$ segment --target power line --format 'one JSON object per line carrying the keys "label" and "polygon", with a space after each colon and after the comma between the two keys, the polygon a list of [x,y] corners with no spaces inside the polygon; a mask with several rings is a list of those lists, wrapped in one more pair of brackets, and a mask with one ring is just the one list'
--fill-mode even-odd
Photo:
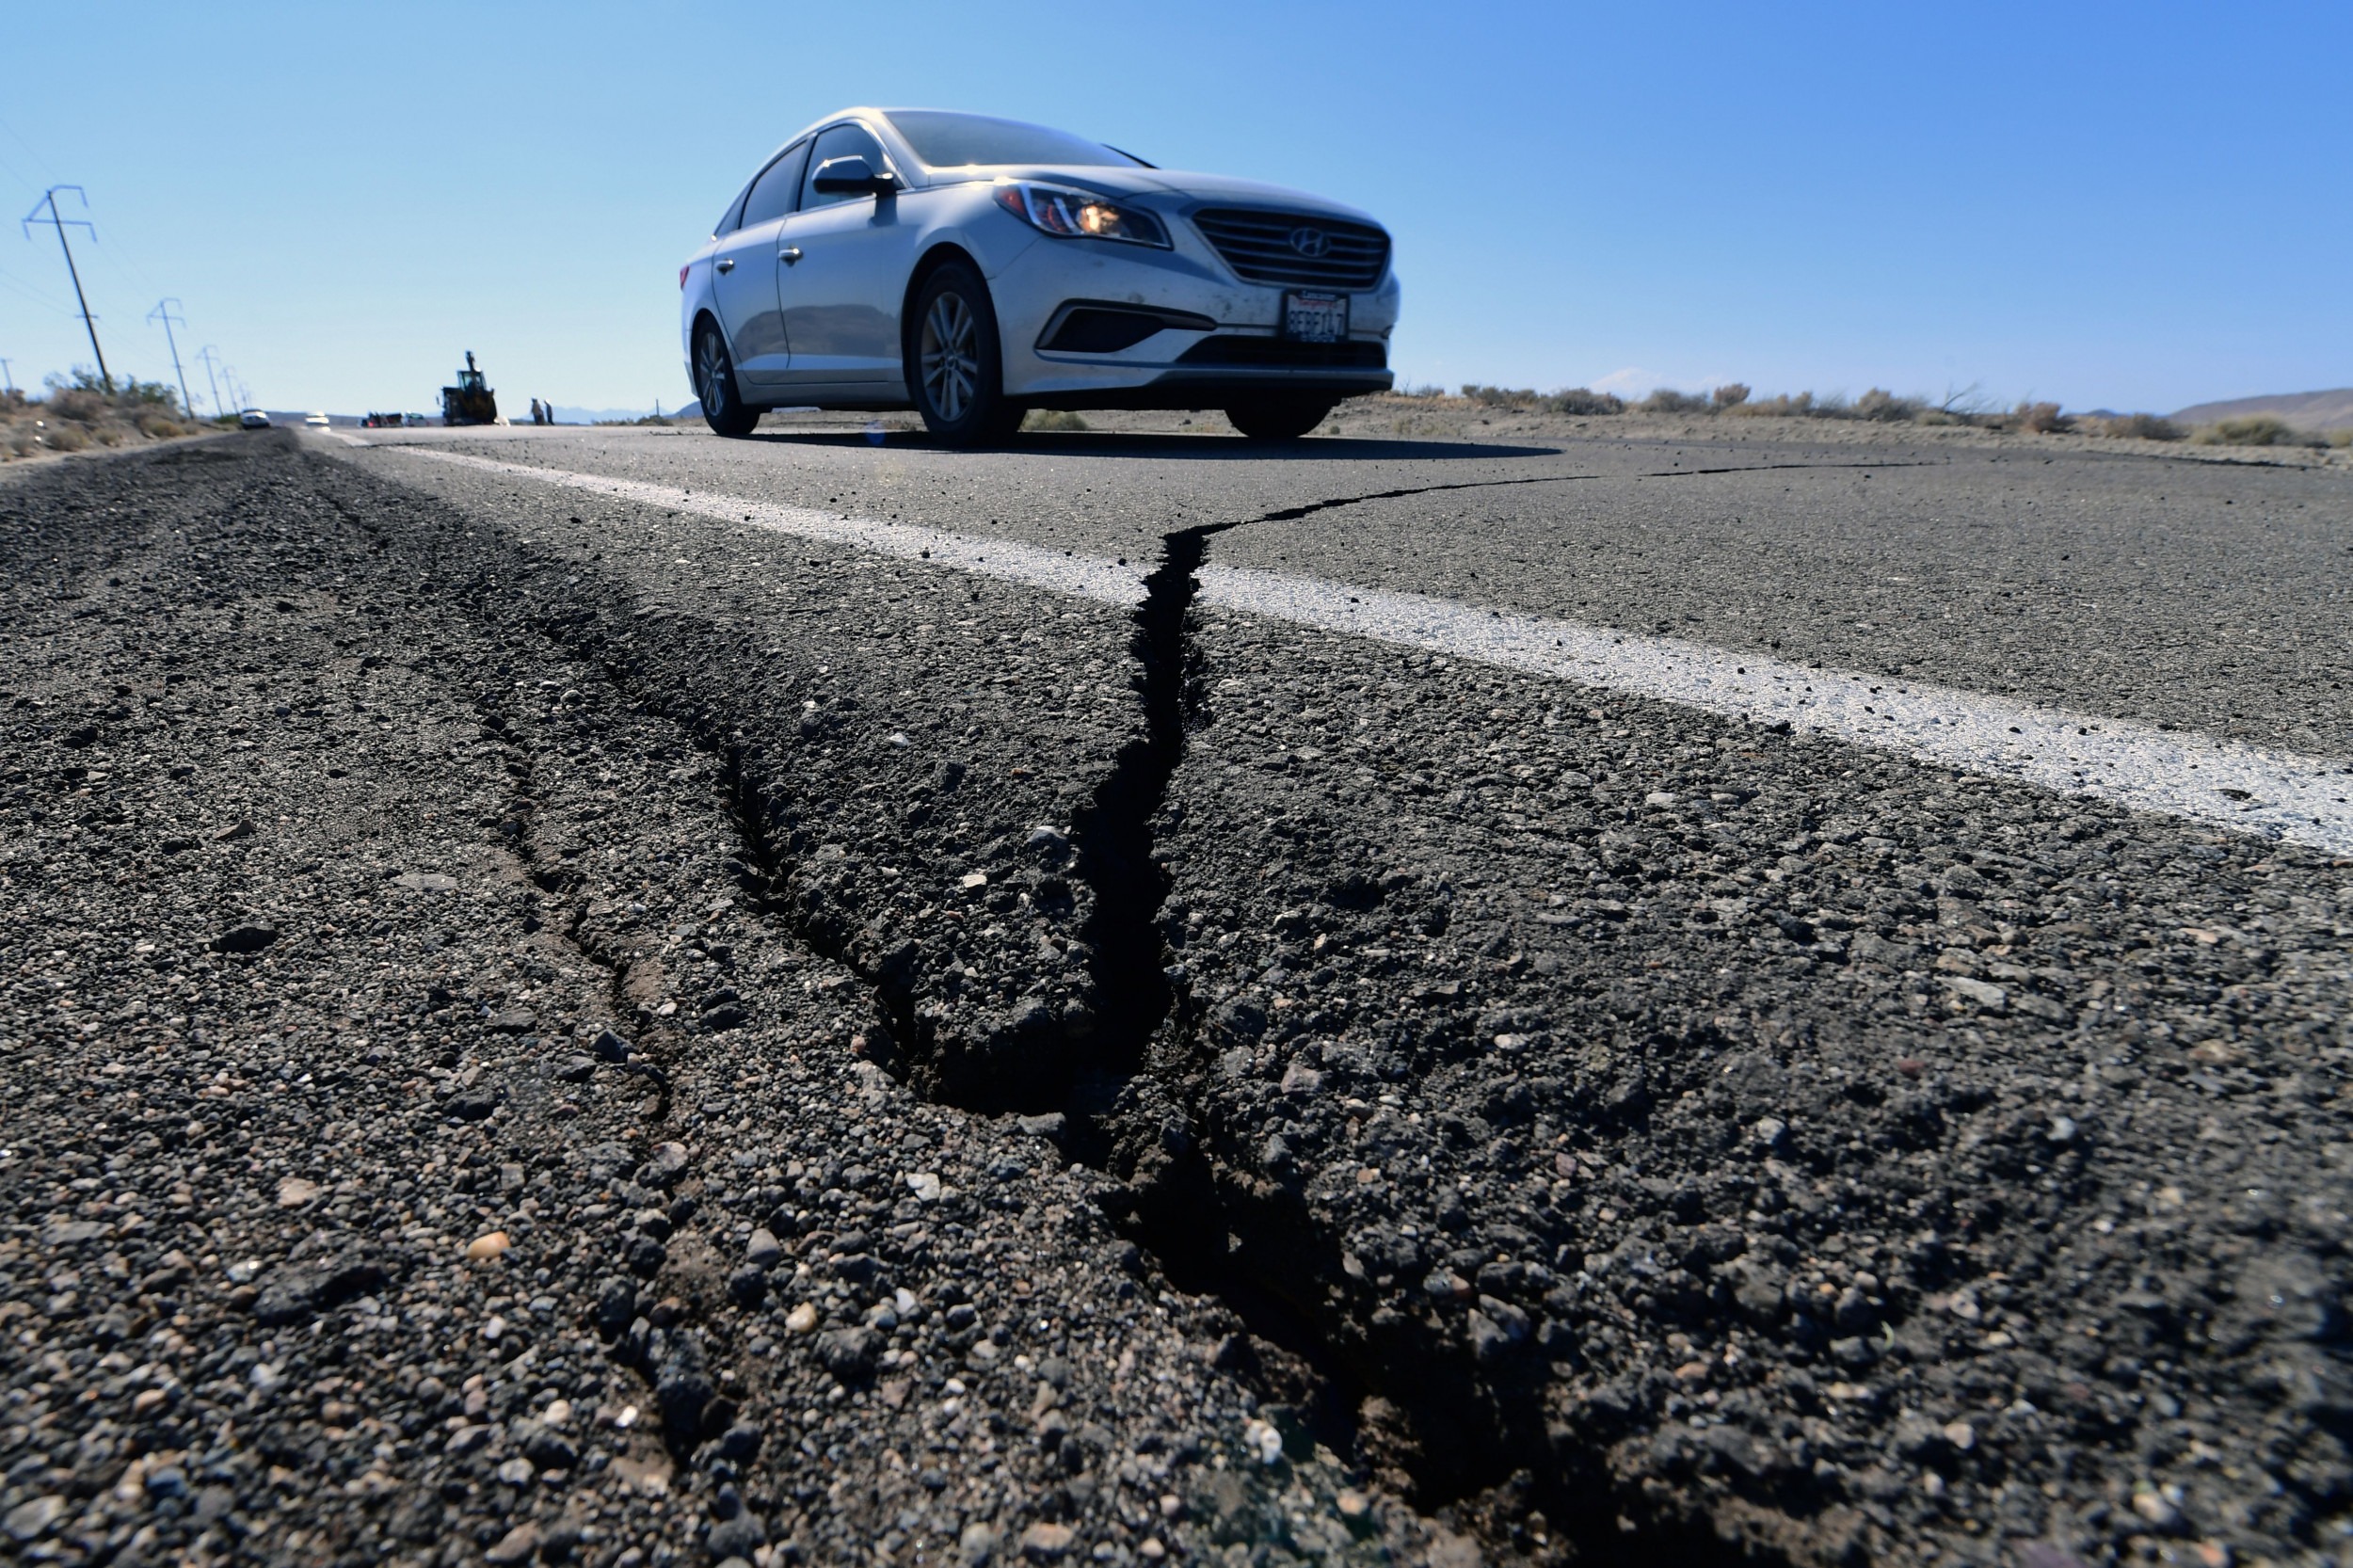
{"label": "power line", "polygon": [[[126,245],[119,225],[116,242],[99,261],[100,267],[113,265],[127,269],[136,289],[160,291],[160,285],[136,261],[136,244]],[[6,118],[0,116],[0,132],[11,139],[54,181],[56,172],[30,141],[14,128]],[[0,158],[0,168],[8,170],[28,187],[42,183]],[[102,294],[105,290],[102,279]]]}
{"label": "power line", "polygon": [[110,395],[114,390],[77,271],[74,265],[65,231],[70,226],[81,226],[89,232],[91,242],[95,244],[95,227],[86,220],[63,220],[56,211],[55,197],[58,190],[72,190],[88,209],[87,194],[77,185],[56,184],[45,190],[41,202],[22,221],[25,235],[29,241],[31,225],[45,204],[49,215],[44,221],[55,228],[68,266],[81,312],[98,363],[102,383]]}
{"label": "power line", "polygon": [[63,316],[72,316],[76,313],[71,306],[34,284],[4,268],[0,268],[0,285],[8,286],[17,293]]}
{"label": "power line", "polygon": [[184,318],[175,318],[168,308],[182,303],[175,297],[165,297],[147,318],[151,323],[160,319],[166,330],[168,343],[183,395],[183,407],[192,417],[194,412],[171,329],[176,319],[179,325],[186,325]]}
{"label": "power line", "polygon": [[214,366],[217,357],[215,345],[206,344],[196,357],[205,363],[209,387],[216,416],[225,415],[227,411],[221,402],[217,383],[214,376]]}

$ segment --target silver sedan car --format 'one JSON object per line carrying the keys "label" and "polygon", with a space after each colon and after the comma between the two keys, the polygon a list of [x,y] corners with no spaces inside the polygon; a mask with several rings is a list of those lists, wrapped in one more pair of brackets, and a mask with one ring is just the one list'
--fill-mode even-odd
{"label": "silver sedan car", "polygon": [[959,112],[856,108],[827,117],[790,140],[749,182],[680,273],[682,332],[692,385],[713,431],[744,437],[769,407],[917,410],[937,440],[963,446],[1009,437],[1028,408],[1222,408],[1246,437],[1287,440],[1309,432],[1340,399],[1391,386],[1386,349],[1401,301],[1386,232],[1363,213],[1304,193],[1227,177],[1165,171],[1120,151],[1046,127]]}

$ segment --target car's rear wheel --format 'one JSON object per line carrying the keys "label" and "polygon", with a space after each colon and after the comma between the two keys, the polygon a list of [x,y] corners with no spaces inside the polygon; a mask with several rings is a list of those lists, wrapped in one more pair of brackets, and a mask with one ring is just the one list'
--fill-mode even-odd
{"label": "car's rear wheel", "polygon": [[758,424],[759,410],[747,407],[742,400],[725,342],[715,326],[706,320],[697,330],[695,341],[695,383],[704,418],[711,428],[721,437],[741,438],[750,435]]}
{"label": "car's rear wheel", "polygon": [[945,445],[963,447],[1004,440],[1018,428],[1022,410],[1004,397],[997,325],[985,283],[970,266],[952,261],[931,272],[917,294],[906,351],[907,379],[916,408],[931,434]]}
{"label": "car's rear wheel", "polygon": [[1255,441],[1285,441],[1300,439],[1310,432],[1327,417],[1336,404],[1332,399],[1318,397],[1269,396],[1251,399],[1227,408],[1225,411],[1230,423],[1246,438]]}

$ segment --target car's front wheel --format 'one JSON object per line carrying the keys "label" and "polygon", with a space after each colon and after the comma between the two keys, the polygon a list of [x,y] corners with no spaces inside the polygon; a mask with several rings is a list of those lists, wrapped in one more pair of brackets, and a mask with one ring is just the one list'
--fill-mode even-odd
{"label": "car's front wheel", "polygon": [[697,329],[695,341],[695,383],[704,418],[711,428],[721,437],[741,438],[748,436],[757,425],[759,411],[746,406],[741,398],[725,342],[715,326],[707,321]]}
{"label": "car's front wheel", "polygon": [[1328,398],[1271,396],[1240,403],[1225,410],[1230,423],[1246,438],[1255,441],[1282,441],[1302,439],[1322,422],[1336,405]]}
{"label": "car's front wheel", "polygon": [[933,437],[949,446],[972,446],[1004,440],[1019,427],[1022,410],[1004,397],[997,325],[986,286],[976,271],[962,263],[950,262],[932,272],[917,294],[907,346],[907,378],[917,410]]}

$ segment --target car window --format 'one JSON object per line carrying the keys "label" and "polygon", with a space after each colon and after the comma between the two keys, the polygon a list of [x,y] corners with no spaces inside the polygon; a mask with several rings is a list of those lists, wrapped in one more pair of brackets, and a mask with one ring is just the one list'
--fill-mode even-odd
{"label": "car window", "polygon": [[803,211],[855,198],[840,194],[818,194],[811,186],[817,171],[827,160],[847,157],[864,157],[872,170],[880,173],[891,168],[878,139],[861,124],[836,125],[821,133],[814,142],[804,181],[800,205]]}
{"label": "car window", "polygon": [[1142,162],[1128,154],[1060,130],[991,117],[931,110],[891,110],[888,117],[922,163],[935,168],[998,165],[1045,165],[1132,167]]}
{"label": "car window", "polygon": [[723,237],[740,228],[744,200],[749,191],[748,185],[731,203],[729,207],[716,224],[712,232],[714,237]]}
{"label": "car window", "polygon": [[803,142],[780,154],[755,181],[745,200],[741,225],[746,227],[773,220],[792,211],[803,163],[809,150],[809,144]]}

